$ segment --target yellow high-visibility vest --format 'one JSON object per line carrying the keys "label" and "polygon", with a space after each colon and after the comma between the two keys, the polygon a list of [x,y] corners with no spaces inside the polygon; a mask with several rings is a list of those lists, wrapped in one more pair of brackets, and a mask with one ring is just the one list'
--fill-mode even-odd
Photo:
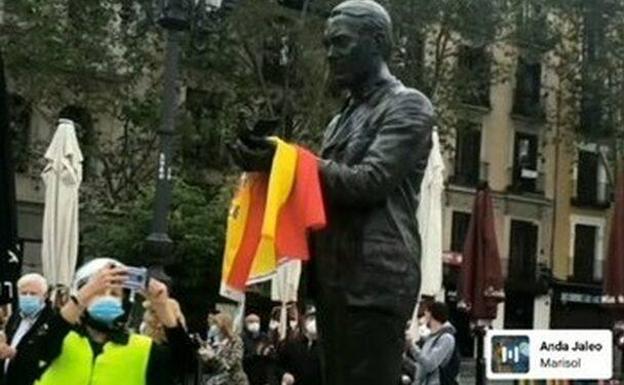
{"label": "yellow high-visibility vest", "polygon": [[93,352],[87,337],[72,331],[64,338],[61,353],[51,364],[35,384],[42,385],[146,385],[146,374],[152,343],[151,339],[142,335],[131,334],[126,345],[122,345],[111,342],[107,342],[103,347],[103,351],[94,359]]}

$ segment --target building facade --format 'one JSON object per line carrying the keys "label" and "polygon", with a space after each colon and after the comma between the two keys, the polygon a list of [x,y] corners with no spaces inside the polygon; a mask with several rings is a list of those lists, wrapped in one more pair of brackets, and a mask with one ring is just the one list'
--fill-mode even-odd
{"label": "building facade", "polygon": [[[500,306],[494,327],[515,329],[574,328],[612,328],[612,316],[601,303],[603,273],[608,240],[612,204],[613,176],[609,175],[611,167],[608,140],[586,139],[576,133],[582,129],[598,132],[599,127],[583,127],[598,120],[587,116],[595,110],[585,108],[583,95],[577,107],[566,80],[557,69],[562,58],[547,52],[538,58],[525,56],[522,48],[508,47],[487,47],[495,61],[508,66],[511,77],[502,81],[483,82],[481,97],[468,100],[457,114],[460,118],[457,127],[453,127],[454,150],[446,153],[448,181],[444,205],[444,245],[446,252],[456,258],[447,258],[445,283],[446,297],[452,308],[457,300],[458,256],[462,251],[477,184],[486,181],[492,190],[498,244],[505,281],[506,300]],[[452,314],[460,332],[460,343],[464,342],[464,355],[473,354],[469,323],[464,314],[454,308]],[[593,30],[586,27],[580,37],[583,41],[579,48],[587,58],[596,43],[585,36]],[[462,64],[461,51],[458,63]]]}

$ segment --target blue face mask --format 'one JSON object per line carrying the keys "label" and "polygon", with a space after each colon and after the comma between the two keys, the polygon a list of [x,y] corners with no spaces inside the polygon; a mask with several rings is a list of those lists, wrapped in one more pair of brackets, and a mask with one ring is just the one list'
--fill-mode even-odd
{"label": "blue face mask", "polygon": [[32,295],[19,295],[19,307],[20,311],[23,315],[27,317],[31,317],[35,315],[42,309],[44,305],[43,300],[39,297]]}
{"label": "blue face mask", "polygon": [[113,326],[114,321],[124,314],[125,312],[123,308],[121,299],[113,296],[104,296],[94,300],[87,310],[88,314],[93,320],[104,324],[108,326]]}

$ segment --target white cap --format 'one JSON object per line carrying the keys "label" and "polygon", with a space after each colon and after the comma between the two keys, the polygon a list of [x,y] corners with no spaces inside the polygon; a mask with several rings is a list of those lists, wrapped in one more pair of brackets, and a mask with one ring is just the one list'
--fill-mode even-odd
{"label": "white cap", "polygon": [[74,276],[74,280],[72,286],[72,291],[76,292],[83,286],[97,273],[104,268],[108,266],[119,267],[125,267],[124,264],[114,259],[108,258],[97,258],[86,263],[79,268],[76,272]]}

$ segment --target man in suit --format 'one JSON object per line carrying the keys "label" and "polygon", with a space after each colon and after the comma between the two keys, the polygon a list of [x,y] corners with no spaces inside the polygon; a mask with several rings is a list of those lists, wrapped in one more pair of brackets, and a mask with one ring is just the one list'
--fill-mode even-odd
{"label": "man in suit", "polygon": [[40,371],[37,360],[39,345],[37,341],[37,337],[47,332],[48,327],[47,323],[53,312],[47,300],[46,295],[49,288],[45,278],[38,274],[27,274],[18,279],[19,308],[8,321],[6,331],[6,342],[0,342],[0,369],[3,385],[32,385],[39,375]]}

